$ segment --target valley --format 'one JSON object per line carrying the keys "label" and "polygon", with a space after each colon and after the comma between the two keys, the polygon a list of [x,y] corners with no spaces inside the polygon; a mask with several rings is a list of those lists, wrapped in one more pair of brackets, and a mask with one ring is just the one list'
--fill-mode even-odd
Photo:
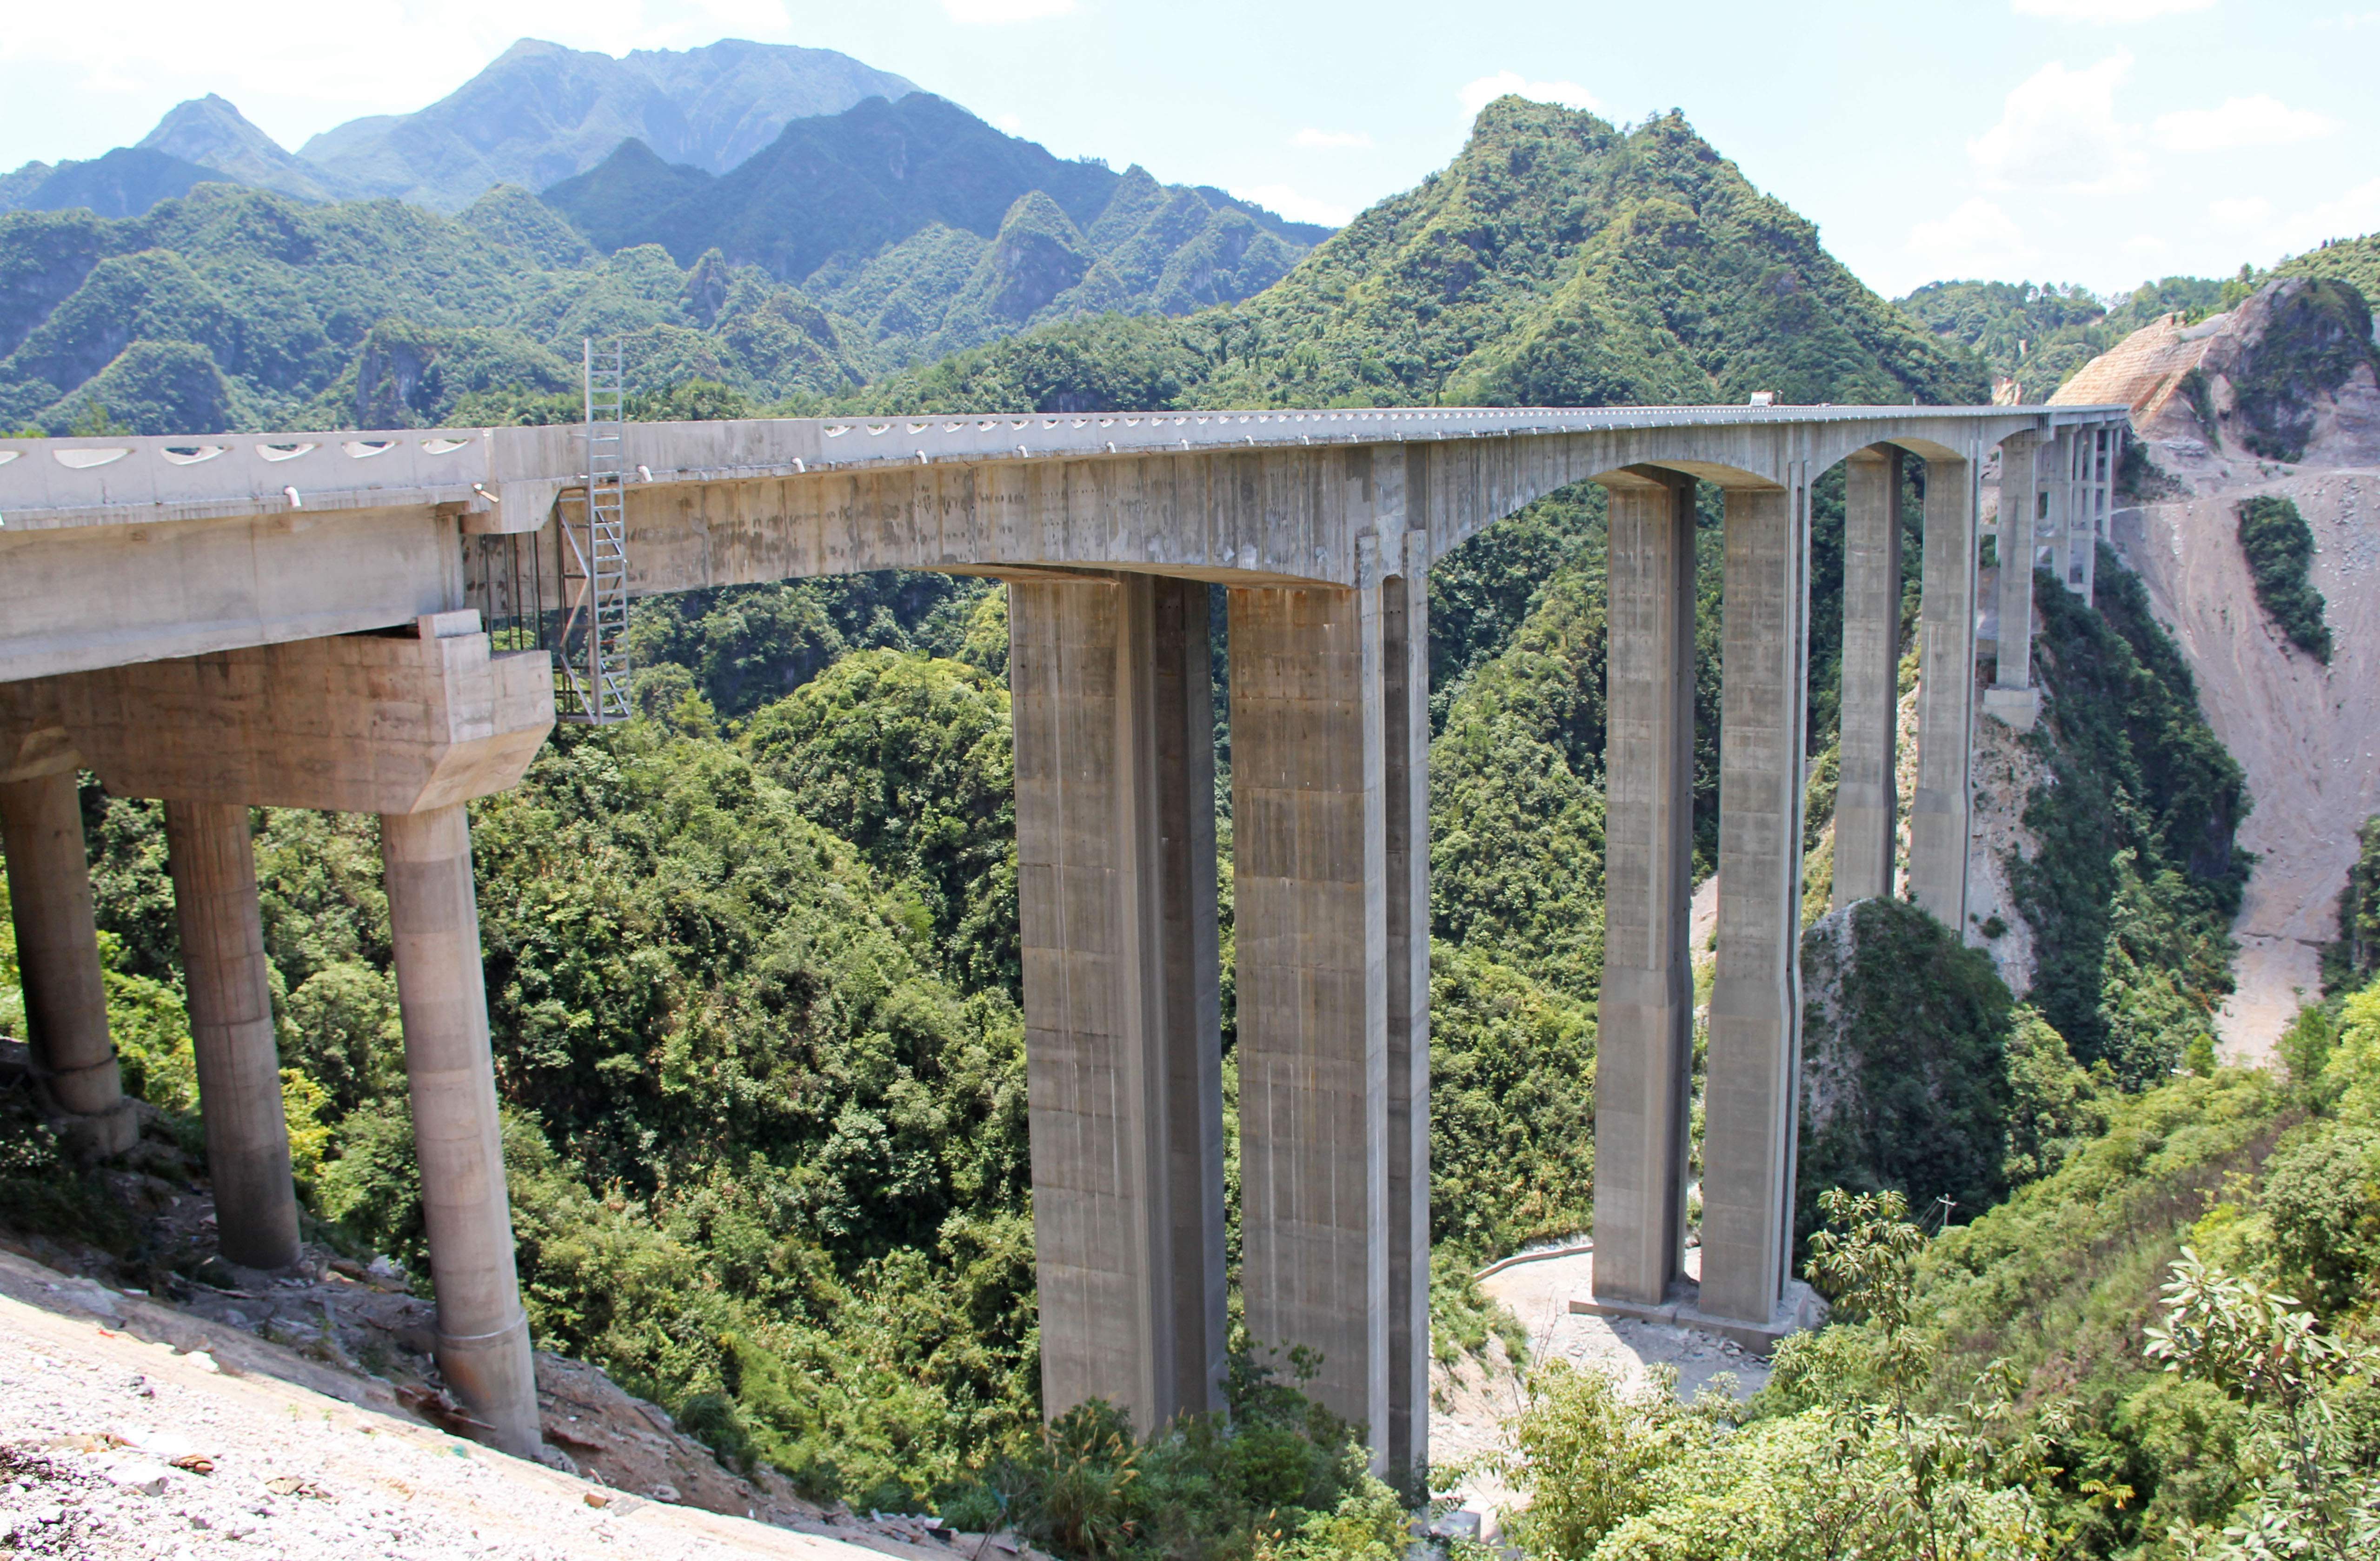
{"label": "valley", "polygon": [[[628,365],[624,534],[667,539],[623,609],[630,720],[557,727],[458,815],[483,981],[484,1144],[516,1271],[540,1460],[498,1453],[436,1305],[445,1122],[410,1072],[422,1029],[402,817],[254,805],[255,1087],[274,1077],[303,1260],[273,1275],[232,1262],[216,1201],[223,1043],[155,789],[115,791],[0,683],[0,790],[45,783],[86,846],[103,1033],[135,1126],[107,1155],[58,1103],[42,962],[55,957],[21,823],[0,890],[0,1322],[30,1409],[0,1434],[0,1537],[22,1554],[142,1554],[123,1532],[170,1507],[193,1554],[1476,1558],[2357,1555],[2380,1522],[2380,235],[2127,292],[1946,279],[1888,298],[1681,113],[1488,98],[1436,172],[1330,227],[1292,221],[1221,187],[1062,156],[898,74],[827,49],[734,42],[617,56],[527,39],[419,111],[355,119],[290,150],[220,96],[179,104],[137,146],[0,175],[0,483],[56,452],[136,437],[422,439],[583,418],[581,344],[617,342]],[[1678,1274],[1713,1294],[1729,1265],[1746,982],[1735,883],[1784,863],[1777,894],[1778,1216],[1763,1237],[1830,1310],[1759,1349],[1668,1324],[1574,1313],[1596,1241],[1624,1241],[1601,1131],[1640,1047],[1641,490],[1664,483],[1678,764]],[[2038,418],[2045,444],[2115,407],[2087,597],[2045,557],[2022,670],[1943,655],[1942,635],[1991,644],[2012,504],[2086,505],[2081,486],[2022,490],[1947,415]],[[1307,770],[1334,720],[1371,698],[1386,974],[1291,1002],[1349,938],[1315,894],[1353,741]],[[1797,514],[1798,639],[1770,666],[1743,561],[1766,417],[1808,430]],[[1283,1315],[1335,1320],[1370,1273],[1281,1299],[1286,1230],[1354,1275],[1347,1231],[1394,1230],[1379,1376],[1354,1388],[1343,1355],[1370,1342],[1266,1337]],[[1896,724],[1892,893],[1834,905],[1837,817],[1862,718]],[[1330,1115],[1318,1077],[1348,1013],[1426,1089],[1426,1158]],[[1561,432],[1580,409],[1699,409],[1725,459],[1642,442],[1609,470]],[[1142,1323],[1134,1265],[1184,1300],[1111,1354],[1188,1361],[1212,1325],[1211,1386],[1063,1392]],[[516,560],[569,524],[503,514],[526,478],[441,502],[439,547]],[[1099,693],[1133,652],[1089,598],[1155,626],[1145,796]],[[501,653],[545,631],[483,597],[358,637]],[[1198,1031],[1193,1085],[1111,1068],[1146,1019],[1115,1018],[1130,987]],[[1334,627],[1258,611],[1293,598],[1384,603],[1371,694],[1339,677]],[[358,538],[414,500],[253,501],[261,538]],[[1965,793],[1945,848],[1939,754],[1920,752],[1946,662],[1968,676]],[[1845,474],[1828,416],[1905,416],[1888,495]],[[1387,437],[1350,410],[1546,409],[1539,428]],[[0,588],[73,545],[45,510],[0,503]],[[1748,849],[1743,733],[1777,710],[1775,828]],[[1304,421],[1091,432],[1096,419],[1291,413]],[[1187,1136],[1143,1166],[1102,1158],[1111,1122]],[[763,457],[769,419],[820,418],[808,463]],[[1852,595],[1881,514],[1898,597]],[[1336,1206],[1381,1176],[1413,1195],[1366,1225]],[[1856,635],[1880,629],[1899,673],[1853,688]],[[1111,833],[1151,825],[1144,903]],[[1945,849],[1963,864],[1964,922],[1938,898]],[[146,539],[235,513],[109,523]],[[2038,718],[2013,725],[1985,689],[2029,689]]]}

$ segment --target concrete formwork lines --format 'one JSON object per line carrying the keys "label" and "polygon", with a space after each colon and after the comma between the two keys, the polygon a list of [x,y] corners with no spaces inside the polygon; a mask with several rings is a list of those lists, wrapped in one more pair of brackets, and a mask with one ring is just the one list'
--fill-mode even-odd
{"label": "concrete formwork lines", "polygon": [[1806,639],[1806,481],[1787,489],[1729,490],[1724,558],[1718,943],[1706,1058],[1702,1311],[1763,1324],[1774,1313],[1789,1262],[1793,1073],[1800,1015],[1797,981],[1803,753],[1803,651]]}
{"label": "concrete formwork lines", "polygon": [[1143,575],[1069,583],[1022,583],[1011,587],[1012,656],[1038,1281],[1043,1317],[1043,1398],[1050,1414],[1097,1396],[1129,1410],[1143,1429],[1217,1405],[1223,1357],[1222,1182],[1211,735],[1205,586]]}
{"label": "concrete formwork lines", "polygon": [[1899,805],[1894,777],[1901,602],[1902,455],[1889,447],[1872,446],[1851,456],[1847,469],[1840,749],[1832,904],[1837,908],[1891,892]]}
{"label": "concrete formwork lines", "polygon": [[1944,925],[1963,934],[1972,789],[1969,783],[1975,672],[1976,525],[1980,450],[1970,450],[1964,459],[1930,458],[1925,474],[1924,582],[1919,627],[1920,671],[1918,775],[1912,802],[1910,881],[1912,898]]}
{"label": "concrete formwork lines", "polygon": [[1382,1468],[1389,1400],[1389,1285],[1386,817],[1380,590],[1234,588],[1230,595],[1244,1298],[1249,1333],[1265,1348],[1308,1347],[1323,1356],[1310,1392],[1333,1411],[1370,1428]]}
{"label": "concrete formwork lines", "polygon": [[1388,1417],[1382,1453],[1392,1470],[1416,1470],[1428,1462],[1429,1285],[1429,1103],[1428,684],[1427,577],[1417,574],[1398,574],[1382,582],[1383,791],[1385,804],[1387,973]]}
{"label": "concrete formwork lines", "polygon": [[1691,875],[1694,600],[1694,486],[1692,478],[1647,468],[1604,479],[1609,491],[1609,623],[1606,793],[1606,935],[1596,1081],[1596,1289],[1616,1299],[1659,1306],[1682,1270],[1693,995],[1688,926]]}

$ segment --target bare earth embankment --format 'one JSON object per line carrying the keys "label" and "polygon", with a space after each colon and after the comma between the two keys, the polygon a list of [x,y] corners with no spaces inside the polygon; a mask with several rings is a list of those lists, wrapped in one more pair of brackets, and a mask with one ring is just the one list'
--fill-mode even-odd
{"label": "bare earth embankment", "polygon": [[[2199,684],[2202,707],[2219,739],[2245,768],[2255,806],[2240,831],[2239,845],[2258,855],[2233,932],[2241,948],[2235,969],[2237,989],[2217,1020],[2224,1054],[2239,1060],[2266,1059],[2303,998],[2318,996],[2320,948],[2337,937],[2336,901],[2359,848],[2355,831],[2380,808],[2380,468],[2274,469],[2267,478],[2248,459],[2245,469],[2194,498],[2148,505],[2119,516],[2118,541],[2184,651]],[[2260,608],[2237,536],[2238,503],[2259,491],[2294,500],[2317,541],[2311,579],[2324,596],[2335,649],[2327,669],[2285,640]]]}

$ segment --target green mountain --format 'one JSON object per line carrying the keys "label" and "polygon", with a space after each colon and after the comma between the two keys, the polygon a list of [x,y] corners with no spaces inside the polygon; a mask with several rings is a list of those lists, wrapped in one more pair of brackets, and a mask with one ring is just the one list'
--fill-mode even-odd
{"label": "green mountain", "polygon": [[97,402],[136,431],[210,431],[230,427],[422,425],[446,419],[466,394],[554,393],[573,384],[582,336],[622,334],[648,382],[710,379],[767,400],[847,385],[865,376],[839,328],[804,297],[753,271],[710,261],[685,270],[646,247],[603,258],[525,190],[497,188],[455,218],[394,200],[309,205],[268,192],[210,185],[136,218],[106,220],[84,211],[0,214],[0,426],[64,430]]}
{"label": "green mountain", "polygon": [[1790,402],[1973,402],[1986,397],[1982,363],[1941,341],[1869,290],[1820,247],[1815,226],[1759,191],[1676,115],[1622,131],[1592,115],[1509,97],[1488,105],[1451,166],[1363,213],[1275,286],[1243,304],[1186,318],[1044,329],[884,383],[864,399],[884,408],[1015,407],[1054,411],[1120,405],[1406,405],[1445,403],[1592,405],[1738,400],[1765,389]]}
{"label": "green mountain", "polygon": [[395,195],[452,212],[461,211],[492,186],[510,182],[538,188],[593,166],[630,137],[640,139],[665,158],[720,173],[767,146],[789,121],[840,112],[869,97],[895,98],[916,91],[911,82],[832,51],[728,40],[688,51],[636,51],[622,58],[524,38],[450,95],[413,114],[357,119],[311,138],[298,152],[336,188],[355,194]]}
{"label": "green mountain", "polygon": [[[331,200],[356,193],[347,181],[293,155],[249,120],[228,101],[212,92],[203,98],[186,101],[169,111],[137,147],[164,152],[211,170],[223,180],[273,190],[310,200]],[[105,215],[134,215],[138,211],[102,212]]]}
{"label": "green mountain", "polygon": [[183,196],[202,183],[241,183],[221,172],[173,153],[144,145],[137,148],[116,148],[91,161],[68,161],[55,166],[32,162],[0,178],[0,209],[53,212],[82,208],[103,217],[126,217],[143,213],[160,201]]}
{"label": "green mountain", "polygon": [[894,361],[941,357],[1038,323],[1104,312],[1177,314],[1245,297],[1277,282],[1329,230],[1290,222],[1214,188],[1162,186],[1137,165],[1118,175],[1101,163],[1061,160],[1035,143],[1005,135],[946,100],[920,92],[791,123],[769,148],[718,179],[688,163],[672,164],[640,140],[625,142],[598,167],[547,189],[542,198],[603,248],[657,242],[686,265],[709,249],[799,285],[824,309],[852,321]]}

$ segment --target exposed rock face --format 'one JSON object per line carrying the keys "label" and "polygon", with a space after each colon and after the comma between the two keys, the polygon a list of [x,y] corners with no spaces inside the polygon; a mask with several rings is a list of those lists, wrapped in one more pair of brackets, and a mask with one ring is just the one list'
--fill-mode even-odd
{"label": "exposed rock face", "polygon": [[2337,466],[2380,464],[2380,358],[2368,304],[2355,289],[2336,280],[2291,278],[2268,284],[2235,309],[2186,327],[2175,314],[2140,331],[2082,369],[2051,398],[2054,405],[2128,403],[2140,438],[2167,443],[2183,467],[2198,466],[2225,448],[2271,461]]}
{"label": "exposed rock face", "polygon": [[[2246,771],[2254,808],[2242,822],[2236,843],[2259,857],[2232,932],[2240,943],[2235,991],[2216,1021],[2225,1053],[2249,1060],[2267,1056],[2301,999],[2319,995],[2319,945],[2336,935],[2335,904],[2358,850],[2356,829],[2380,808],[2380,712],[2368,696],[2380,667],[2380,382],[2370,311],[2361,293],[2336,279],[2293,277],[2271,284],[2230,312],[2186,328],[2168,316],[2085,367],[2053,398],[2057,403],[2130,402],[2140,446],[2129,506],[2114,514],[2111,541],[2145,584],[2155,613],[2184,651],[2210,726]],[[2292,648],[2260,607],[2238,535],[2240,503],[2262,492],[2295,502],[2316,539],[2312,573],[2338,650],[2328,667]]]}

